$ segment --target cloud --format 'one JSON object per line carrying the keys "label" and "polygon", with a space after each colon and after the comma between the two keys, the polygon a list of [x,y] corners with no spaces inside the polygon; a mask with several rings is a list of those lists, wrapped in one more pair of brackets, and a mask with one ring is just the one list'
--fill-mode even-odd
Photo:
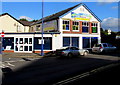
{"label": "cloud", "polygon": [[[104,18],[102,22],[101,25],[103,29],[111,29],[112,31],[118,31],[118,25],[120,25],[120,24],[118,24],[118,18],[109,17],[104,19]],[[119,27],[120,27],[120,26]]]}
{"label": "cloud", "polygon": [[34,20],[32,18],[25,16],[20,16],[19,19],[23,19],[23,18],[28,20],[29,21]]}
{"label": "cloud", "polygon": [[112,9],[118,9],[118,6],[113,6]]}

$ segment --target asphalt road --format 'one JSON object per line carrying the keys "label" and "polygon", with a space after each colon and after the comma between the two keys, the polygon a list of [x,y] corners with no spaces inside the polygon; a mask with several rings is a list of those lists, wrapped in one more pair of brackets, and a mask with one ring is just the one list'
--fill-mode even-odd
{"label": "asphalt road", "polygon": [[[3,77],[3,81],[2,85],[52,85],[52,84],[63,80],[76,75],[81,74],[83,73],[99,67],[110,64],[115,62],[119,62],[117,61],[120,60],[120,58],[116,56],[102,55],[95,55],[91,54],[85,57],[73,58],[69,58],[59,59],[54,57],[38,58],[16,58],[9,60],[3,59],[5,60],[1,63],[4,65],[4,68],[2,69],[4,74]],[[4,62],[8,61],[7,62],[7,63]]]}

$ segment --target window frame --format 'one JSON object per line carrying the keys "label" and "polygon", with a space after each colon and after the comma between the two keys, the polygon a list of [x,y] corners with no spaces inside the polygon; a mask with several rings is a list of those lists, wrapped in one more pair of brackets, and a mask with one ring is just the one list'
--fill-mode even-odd
{"label": "window frame", "polygon": [[[98,33],[98,23],[93,23],[95,22],[91,23],[91,29],[93,34]],[[96,27],[96,32],[93,32],[93,27]]]}
{"label": "window frame", "polygon": [[[70,26],[70,20],[63,20],[62,23],[62,30],[65,31],[70,31]],[[66,29],[66,25],[68,25],[69,25],[69,26],[69,30],[67,30],[63,29],[63,27],[64,25]],[[68,23],[66,24],[64,21],[65,21],[69,22],[69,24]]]}
{"label": "window frame", "polygon": [[[79,26],[79,21],[74,21],[72,21],[72,31],[78,31],[79,31]],[[75,26],[77,27],[78,25],[78,29],[78,30],[76,30],[76,27],[75,30],[73,30],[73,26]],[[78,24],[77,26],[76,23],[77,22]],[[75,25],[74,25],[74,24],[75,24]]]}
{"label": "window frame", "polygon": [[[85,21],[84,21],[82,23],[82,33],[89,33],[89,25],[90,27],[89,22]],[[83,32],[83,27],[88,27],[88,32]]]}

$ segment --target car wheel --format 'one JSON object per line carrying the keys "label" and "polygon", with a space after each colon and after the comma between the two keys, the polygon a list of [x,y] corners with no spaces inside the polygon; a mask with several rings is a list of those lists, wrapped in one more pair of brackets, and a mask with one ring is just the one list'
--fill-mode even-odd
{"label": "car wheel", "polygon": [[88,55],[88,52],[85,51],[83,55],[86,56]]}
{"label": "car wheel", "polygon": [[68,57],[72,57],[74,55],[72,53],[68,53]]}

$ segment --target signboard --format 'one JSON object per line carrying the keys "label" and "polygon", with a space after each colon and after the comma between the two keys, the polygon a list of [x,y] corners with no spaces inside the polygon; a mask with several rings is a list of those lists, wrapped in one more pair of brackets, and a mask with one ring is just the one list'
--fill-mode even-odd
{"label": "signboard", "polygon": [[44,28],[43,26],[44,30],[45,31],[50,31],[57,30],[57,21],[55,20],[51,20],[53,21],[49,21],[44,23]]}
{"label": "signboard", "polygon": [[71,18],[74,18],[74,20],[81,20],[86,21],[90,21],[90,20],[92,17],[90,14],[80,13],[71,12]]}

